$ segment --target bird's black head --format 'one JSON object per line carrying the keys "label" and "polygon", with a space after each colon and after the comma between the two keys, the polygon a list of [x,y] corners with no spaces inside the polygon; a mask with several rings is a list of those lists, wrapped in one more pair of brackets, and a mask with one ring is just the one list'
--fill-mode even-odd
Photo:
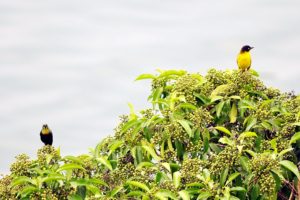
{"label": "bird's black head", "polygon": [[44,129],[48,129],[48,125],[46,124],[45,124],[41,127]]}
{"label": "bird's black head", "polygon": [[241,48],[241,52],[248,52],[252,49],[255,48],[248,45],[246,45]]}

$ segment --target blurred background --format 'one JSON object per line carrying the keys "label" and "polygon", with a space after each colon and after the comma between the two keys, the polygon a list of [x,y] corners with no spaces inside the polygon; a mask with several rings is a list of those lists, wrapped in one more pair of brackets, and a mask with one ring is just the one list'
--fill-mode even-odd
{"label": "blurred background", "polygon": [[284,91],[300,92],[299,78],[300,46],[300,1],[262,1],[258,0],[244,1],[204,1],[192,0],[188,1],[172,0],[126,0],[107,1],[95,0],[82,1],[52,0],[37,1],[33,0],[19,0],[7,1],[1,0],[0,5],[0,173],[8,173],[9,165],[17,154],[25,153],[35,158],[37,149],[43,146],[38,135],[43,123],[48,123],[54,134],[54,147],[61,147],[62,155],[88,153],[88,147],[94,147],[103,138],[113,133],[113,129],[118,123],[119,115],[128,113],[129,109],[126,103],[131,102],[137,111],[150,106],[147,100],[150,88],[150,81],[135,82],[134,80],[140,73],[154,73],[156,68],[167,69],[183,69],[204,74],[209,68],[226,69],[236,68],[236,56],[241,46],[247,44],[256,47],[252,52],[253,63],[252,68],[258,71],[263,81],[269,86],[276,87]]}

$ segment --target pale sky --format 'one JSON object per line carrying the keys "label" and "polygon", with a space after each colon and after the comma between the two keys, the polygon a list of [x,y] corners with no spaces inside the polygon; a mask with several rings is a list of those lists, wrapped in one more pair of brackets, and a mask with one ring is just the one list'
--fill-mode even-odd
{"label": "pale sky", "polygon": [[263,81],[269,86],[277,87],[284,91],[294,90],[298,94],[300,87],[298,83],[300,55],[299,51],[300,43],[300,1],[274,1],[270,0],[232,1],[166,0],[162,1],[154,0],[120,0],[114,1],[92,0],[85,1],[49,0],[40,1],[30,0],[17,0],[7,1],[1,0],[0,5],[0,154],[0,172],[8,172],[10,164],[15,156],[23,152],[35,158],[37,149],[43,145],[38,136],[43,123],[48,123],[54,134],[54,147],[60,146],[62,155],[87,153],[89,147],[94,147],[103,138],[112,133],[117,124],[119,115],[129,113],[127,103],[131,102],[139,110],[151,106],[147,101],[150,88],[150,82],[134,82],[135,77],[142,73],[154,73],[156,68],[167,69],[184,69],[188,71],[205,73],[209,68],[226,69],[236,68],[236,56],[241,46],[247,44],[255,47],[252,52],[253,63],[252,68],[259,72]]}

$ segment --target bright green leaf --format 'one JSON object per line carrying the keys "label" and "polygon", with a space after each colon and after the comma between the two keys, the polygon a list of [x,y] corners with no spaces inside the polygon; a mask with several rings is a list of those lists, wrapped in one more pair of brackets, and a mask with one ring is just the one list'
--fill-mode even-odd
{"label": "bright green leaf", "polygon": [[182,190],[178,192],[179,196],[183,199],[181,200],[190,200],[190,196],[188,192],[189,191],[183,190]]}
{"label": "bright green leaf", "polygon": [[232,134],[229,130],[222,126],[217,126],[214,128],[220,131],[229,135],[230,136],[232,136]]}
{"label": "bright green leaf", "polygon": [[151,74],[142,74],[138,76],[135,80],[137,81],[138,80],[151,79],[155,79],[155,76]]}
{"label": "bright green leaf", "polygon": [[298,180],[300,180],[300,176],[299,171],[296,165],[292,162],[288,160],[282,160],[284,161],[280,161],[279,164],[280,164],[284,167],[292,172],[297,176]]}
{"label": "bright green leaf", "polygon": [[227,185],[240,175],[240,173],[238,172],[234,172],[236,173],[231,174],[228,179],[226,183],[226,185]]}
{"label": "bright green leaf", "polygon": [[110,170],[112,170],[113,169],[111,163],[104,157],[99,157],[95,159],[102,164]]}
{"label": "bright green leaf", "polygon": [[146,191],[149,192],[150,190],[146,184],[136,181],[127,181],[126,184],[129,185],[137,187]]}
{"label": "bright green leaf", "polygon": [[144,145],[141,147],[148,152],[152,157],[153,158],[158,161],[161,161],[159,160],[163,159],[158,156],[153,148],[153,147],[148,146]]}
{"label": "bright green leaf", "polygon": [[237,108],[236,103],[233,102],[229,115],[230,121],[230,123],[235,123],[237,119]]}
{"label": "bright green leaf", "polygon": [[173,173],[173,181],[175,188],[178,188],[180,186],[181,182],[181,173],[178,171],[177,171]]}
{"label": "bright green leaf", "polygon": [[290,141],[290,144],[292,144],[296,142],[296,141],[300,139],[300,132],[296,132],[298,133],[295,133],[292,137]]}
{"label": "bright green leaf", "polygon": [[170,198],[171,199],[176,200],[178,199],[174,193],[168,190],[160,190],[154,194],[155,197],[159,199],[166,199]]}
{"label": "bright green leaf", "polygon": [[189,122],[186,120],[178,120],[178,121],[183,127],[187,133],[188,133],[189,137],[193,137],[193,133],[191,128],[190,127]]}

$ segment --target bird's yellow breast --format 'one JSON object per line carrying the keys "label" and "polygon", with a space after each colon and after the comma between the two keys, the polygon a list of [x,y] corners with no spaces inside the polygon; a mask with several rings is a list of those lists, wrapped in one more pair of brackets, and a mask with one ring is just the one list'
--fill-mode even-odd
{"label": "bird's yellow breast", "polygon": [[41,132],[43,135],[47,135],[50,134],[51,130],[50,132],[50,129],[46,128],[43,128],[41,131]]}
{"label": "bird's yellow breast", "polygon": [[239,53],[237,57],[237,60],[238,68],[242,70],[248,70],[250,68],[251,64],[251,56],[249,52],[242,52],[244,53]]}

